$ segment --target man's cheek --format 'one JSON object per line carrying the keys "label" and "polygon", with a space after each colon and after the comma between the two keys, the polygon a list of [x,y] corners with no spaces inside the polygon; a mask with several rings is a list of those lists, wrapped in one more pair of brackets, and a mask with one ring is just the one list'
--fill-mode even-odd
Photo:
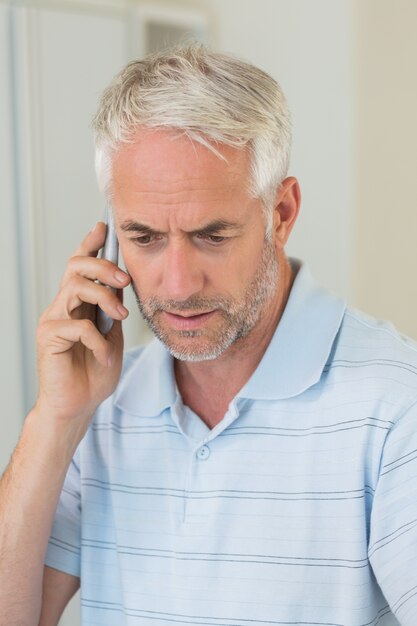
{"label": "man's cheek", "polygon": [[143,279],[143,275],[142,278],[136,270],[132,273],[130,273],[130,275],[132,282],[132,287],[134,287],[135,292],[136,292],[142,295],[146,290],[146,286]]}
{"label": "man's cheek", "polygon": [[141,298],[140,299],[142,300],[142,290],[138,283],[137,279],[135,279],[130,273],[131,279],[131,287],[136,298],[137,299]]}

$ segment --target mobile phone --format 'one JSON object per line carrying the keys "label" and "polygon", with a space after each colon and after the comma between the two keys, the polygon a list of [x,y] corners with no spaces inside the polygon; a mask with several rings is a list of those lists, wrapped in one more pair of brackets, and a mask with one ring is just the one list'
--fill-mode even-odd
{"label": "mobile phone", "polygon": [[[118,261],[119,245],[115,230],[112,209],[106,204],[104,220],[107,225],[107,232],[105,242],[100,254],[100,258],[106,259],[117,265]],[[97,305],[97,310],[96,323],[99,330],[103,335],[107,334],[111,330],[113,323],[113,319],[108,315]],[[106,286],[115,293],[117,289]]]}

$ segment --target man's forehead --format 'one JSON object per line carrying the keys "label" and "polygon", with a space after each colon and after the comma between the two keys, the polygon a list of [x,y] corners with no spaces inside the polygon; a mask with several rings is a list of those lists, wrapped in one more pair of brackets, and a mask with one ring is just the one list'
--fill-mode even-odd
{"label": "man's forehead", "polygon": [[221,189],[216,189],[213,194],[204,189],[204,194],[189,191],[181,193],[166,193],[142,192],[134,193],[130,190],[123,193],[123,189],[113,197],[113,205],[117,222],[124,225],[123,230],[152,230],[156,232],[167,232],[172,231],[195,232],[203,230],[210,224],[223,224],[225,228],[230,229],[233,225],[237,230],[254,220],[257,214],[262,212],[260,201],[252,198],[246,198],[237,194],[222,193]]}
{"label": "man's forehead", "polygon": [[139,196],[136,201],[128,200],[124,203],[124,199],[121,195],[114,203],[115,216],[117,222],[125,232],[141,231],[170,232],[168,231],[199,232],[209,227],[214,230],[238,230],[256,216],[257,211],[253,204],[255,200],[248,204],[227,202],[229,201],[207,202],[202,201],[172,202],[143,201]]}
{"label": "man's forehead", "polygon": [[215,187],[239,187],[248,175],[248,151],[217,143],[215,148],[223,158],[214,153],[207,147],[183,135],[179,136],[178,131],[160,130],[149,130],[136,134],[131,143],[121,145],[113,155],[112,166],[113,181],[116,187],[129,185],[132,189],[147,191],[163,184],[174,192],[181,190],[185,185],[190,189],[201,189]]}
{"label": "man's forehead", "polygon": [[185,136],[179,137],[168,131],[153,131],[140,136],[133,143],[122,146],[115,155],[113,165],[112,196],[118,223],[129,221],[144,224],[157,231],[166,232],[179,229],[189,232],[196,230],[213,220],[246,223],[254,202],[248,190],[247,179],[247,156],[244,151],[221,145],[221,151],[227,161],[221,159],[206,147],[191,141]]}

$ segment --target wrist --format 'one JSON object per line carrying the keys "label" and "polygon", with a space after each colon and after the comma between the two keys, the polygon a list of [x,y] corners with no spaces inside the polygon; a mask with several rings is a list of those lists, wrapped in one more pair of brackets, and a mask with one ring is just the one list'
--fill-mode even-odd
{"label": "wrist", "polygon": [[28,414],[25,420],[23,430],[41,449],[44,448],[52,453],[69,461],[72,457],[76,449],[83,438],[86,432],[89,422],[86,418],[75,417],[70,419],[61,419],[57,412],[50,408],[37,403]]}

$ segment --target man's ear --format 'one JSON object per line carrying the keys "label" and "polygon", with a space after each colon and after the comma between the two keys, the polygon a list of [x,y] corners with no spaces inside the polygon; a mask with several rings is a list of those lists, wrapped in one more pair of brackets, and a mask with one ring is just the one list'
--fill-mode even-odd
{"label": "man's ear", "polygon": [[301,201],[301,194],[298,182],[295,177],[288,177],[282,181],[277,191],[275,203],[273,211],[273,230],[272,234],[277,247],[284,248],[297,218],[299,212]]}

